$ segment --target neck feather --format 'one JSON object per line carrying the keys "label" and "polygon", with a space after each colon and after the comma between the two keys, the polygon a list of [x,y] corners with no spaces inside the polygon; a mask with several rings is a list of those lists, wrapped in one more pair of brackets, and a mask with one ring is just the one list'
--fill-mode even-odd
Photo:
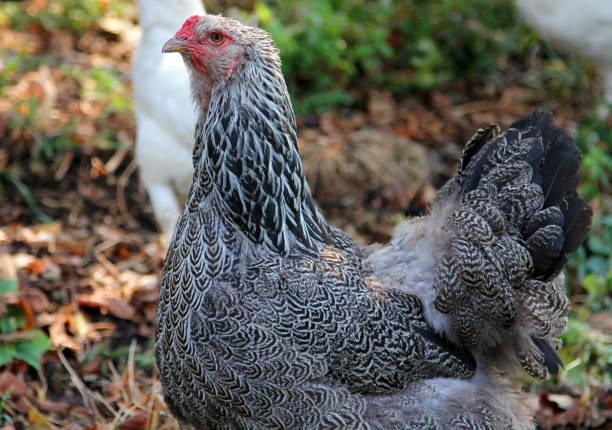
{"label": "neck feather", "polygon": [[328,242],[329,227],[314,201],[304,175],[302,161],[298,150],[295,118],[282,74],[276,62],[266,63],[247,53],[242,63],[227,82],[212,88],[208,113],[202,125],[198,141],[202,147],[194,149],[197,174],[206,175],[213,183],[213,191],[224,214],[254,243],[276,253],[287,254],[294,248],[316,252],[321,244]]}

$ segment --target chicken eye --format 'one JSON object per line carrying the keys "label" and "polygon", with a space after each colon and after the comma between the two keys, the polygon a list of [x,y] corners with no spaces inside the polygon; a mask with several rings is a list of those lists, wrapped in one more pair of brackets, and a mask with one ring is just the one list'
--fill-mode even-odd
{"label": "chicken eye", "polygon": [[210,38],[211,41],[215,43],[220,43],[224,38],[224,36],[220,33],[212,33],[209,38]]}

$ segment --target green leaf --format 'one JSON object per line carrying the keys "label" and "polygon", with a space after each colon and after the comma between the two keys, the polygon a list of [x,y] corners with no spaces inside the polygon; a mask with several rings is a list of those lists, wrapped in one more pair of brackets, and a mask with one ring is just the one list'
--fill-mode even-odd
{"label": "green leaf", "polygon": [[4,171],[3,176],[7,178],[7,180],[11,181],[20,193],[26,202],[26,203],[41,222],[48,224],[52,222],[51,218],[48,217],[37,204],[26,185],[24,184],[18,176],[10,172]]}
{"label": "green leaf", "polygon": [[586,265],[587,269],[591,272],[600,276],[605,276],[609,270],[609,266],[607,259],[604,258],[598,255],[594,255],[587,260]]}
{"label": "green leaf", "polygon": [[601,282],[600,277],[595,274],[588,274],[582,281],[582,285],[589,293],[594,294],[598,293],[600,289]]}
{"label": "green leaf", "polygon": [[15,350],[14,357],[22,360],[26,362],[36,369],[40,371],[40,359],[42,355],[50,349],[52,345],[48,337],[40,330],[33,330],[34,336],[31,340],[15,342]]}
{"label": "green leaf", "polygon": [[12,344],[8,344],[4,345],[0,344],[0,366],[4,366],[11,362],[12,359],[14,355],[14,345]]}
{"label": "green leaf", "polygon": [[15,279],[2,279],[4,280],[0,280],[0,294],[17,294],[18,292],[18,281]]}
{"label": "green leaf", "polygon": [[608,238],[597,235],[591,235],[588,239],[588,245],[591,251],[599,254],[608,255],[612,255],[612,244],[607,240]]}
{"label": "green leaf", "polygon": [[25,325],[25,320],[23,314],[23,309],[19,307],[14,306],[10,306],[7,310],[5,314],[0,319],[0,333],[14,333]]}

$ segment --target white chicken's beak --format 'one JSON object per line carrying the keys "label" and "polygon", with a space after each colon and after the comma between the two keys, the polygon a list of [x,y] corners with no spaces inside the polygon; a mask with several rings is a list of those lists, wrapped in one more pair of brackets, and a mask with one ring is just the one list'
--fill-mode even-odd
{"label": "white chicken's beak", "polygon": [[162,49],[162,53],[171,53],[173,52],[188,53],[188,49],[185,45],[186,39],[182,40],[175,37],[171,37],[163,46]]}

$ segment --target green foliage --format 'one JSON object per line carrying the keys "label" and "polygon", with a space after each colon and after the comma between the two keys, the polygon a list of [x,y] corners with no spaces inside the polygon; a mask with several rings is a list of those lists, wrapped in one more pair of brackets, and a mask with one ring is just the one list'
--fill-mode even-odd
{"label": "green foliage", "polygon": [[561,351],[562,358],[566,364],[566,368],[564,372],[564,378],[582,387],[587,387],[590,379],[595,380],[602,384],[612,384],[612,374],[608,371],[612,366],[612,344],[609,339],[593,330],[586,321],[589,314],[585,307],[580,312],[572,311],[569,318],[568,329],[562,336],[564,347]]}
{"label": "green foliage", "polygon": [[316,112],[353,102],[345,90],[348,86],[360,88],[387,87],[397,91],[430,89],[458,79],[468,80],[490,78],[508,63],[502,59],[527,54],[536,40],[533,32],[516,17],[514,3],[504,0],[417,0],[409,2],[394,0],[371,2],[363,0],[314,0],[310,2],[295,2],[287,0],[259,0],[255,9],[261,25],[273,35],[283,60],[283,70],[292,93],[298,95],[296,109],[302,112]]}
{"label": "green foliage", "polygon": [[534,75],[535,79],[534,86],[536,88],[546,87],[551,92],[569,97],[587,90],[589,85],[589,80],[594,78],[593,70],[584,59],[575,55],[561,58],[549,45],[542,45],[547,61],[542,61],[538,70]]}
{"label": "green foliage", "polygon": [[37,24],[48,31],[59,30],[70,30],[82,34],[96,23],[101,17],[103,13],[103,2],[96,0],[50,0],[39,10],[34,10],[32,5],[26,9],[17,2],[3,2],[1,13],[9,19],[13,28],[22,31],[27,29],[28,25]]}
{"label": "green foliage", "polygon": [[[154,352],[154,342],[152,338],[146,347],[138,347],[134,354],[134,362],[138,368],[148,368],[152,369],[155,365]],[[129,344],[112,349],[108,354],[110,357],[118,359],[120,366],[126,366],[128,359],[131,346]]]}
{"label": "green foliage", "polygon": [[1,396],[0,397],[0,425],[2,425],[6,422],[8,423],[12,423],[12,419],[8,413],[4,411],[4,406],[6,402],[10,399],[12,389],[10,388]]}
{"label": "green foliage", "polygon": [[[579,278],[584,279],[588,273],[600,280],[608,287],[601,292],[603,293],[612,291],[612,215],[606,213],[595,217],[591,230],[585,242],[572,257],[569,265],[577,270]],[[593,290],[593,287],[589,288],[584,287],[588,290]],[[595,281],[589,280],[590,285]]]}
{"label": "green foliage", "polygon": [[119,72],[113,69],[100,67],[92,67],[87,70],[75,65],[67,65],[60,68],[63,74],[81,83],[80,99],[102,102],[106,105],[100,119],[105,119],[110,115],[120,112],[129,112],[132,108],[132,101],[131,94],[129,94]]}
{"label": "green foliage", "polygon": [[612,383],[609,370],[612,366],[612,343],[609,338],[592,329],[587,321],[592,314],[600,312],[607,313],[612,307],[612,204],[609,200],[609,186],[612,175],[612,129],[609,124],[608,115],[603,115],[601,107],[597,107],[583,118],[576,131],[576,142],[583,155],[582,165],[583,173],[580,194],[594,203],[597,208],[591,230],[584,244],[571,256],[569,264],[577,273],[586,294],[584,303],[574,308],[570,315],[568,329],[563,335],[564,345],[562,356],[567,364],[565,377],[573,383],[585,387],[591,377],[605,384]]}
{"label": "green foliage", "polygon": [[603,115],[599,112],[600,108],[589,113],[581,122],[576,133],[576,142],[583,155],[582,166],[583,164],[583,184],[581,190],[585,198],[590,199],[598,197],[604,192],[609,190],[610,182],[612,175],[612,129],[608,117]]}
{"label": "green foliage", "polygon": [[433,401],[435,393],[435,384],[431,389],[430,401],[429,402],[427,414],[427,421],[426,430],[429,430],[431,425],[433,424],[432,422],[432,418],[431,413],[433,409]]}
{"label": "green foliage", "polygon": [[17,130],[27,131],[32,137],[36,143],[36,150],[33,151],[32,158],[40,163],[53,162],[65,151],[78,148],[78,146],[71,137],[74,130],[74,124],[70,122],[53,133],[47,133],[41,127],[39,111],[39,100],[34,97],[16,101],[11,112],[10,119],[10,129]]}
{"label": "green foliage", "polygon": [[38,205],[27,187],[19,177],[19,176],[7,170],[0,169],[0,197],[3,197],[7,194],[4,188],[8,185],[13,185],[21,195],[32,211],[41,222],[46,223],[51,223],[52,221]]}
{"label": "green foliage", "polygon": [[408,67],[400,67],[398,72],[391,72],[390,83],[394,86],[403,89],[426,89],[446,84],[457,78],[469,80],[476,78],[482,79],[504,67],[505,62],[499,61],[505,56],[518,56],[526,53],[535,39],[533,33],[517,18],[513,2],[502,0],[416,0],[409,2],[396,1],[396,6],[394,26],[398,39],[395,57],[406,60]]}
{"label": "green foliage", "polygon": [[[6,311],[0,317],[0,334],[7,335],[18,333],[21,335],[13,340],[5,341],[0,341],[0,366],[4,366],[10,363],[14,359],[19,359],[24,361],[36,369],[40,370],[40,360],[43,354],[49,350],[52,346],[48,336],[38,329],[23,330],[26,324],[23,310],[20,306],[14,305],[8,305]],[[0,295],[10,294],[14,295],[18,293],[18,284],[16,280],[0,280]]]}
{"label": "green foliage", "polygon": [[384,60],[392,57],[393,50],[386,40],[388,33],[387,25],[394,11],[390,0],[375,2],[360,0],[313,0],[309,2],[297,2],[285,0],[258,1],[256,9],[261,25],[272,34],[280,50],[283,61],[283,70],[291,90],[295,92],[298,88],[308,95],[303,102],[303,109],[308,110],[324,110],[333,106],[349,104],[350,98],[341,90],[358,78],[367,82],[380,82]]}
{"label": "green foliage", "polygon": [[[61,154],[70,149],[79,147],[70,137],[74,130],[74,123],[69,123],[52,133],[47,133],[41,125],[40,104],[39,99],[35,97],[14,100],[10,115],[9,128],[16,131],[28,132],[37,144],[32,158],[40,162],[53,162]],[[4,95],[5,89],[18,82],[26,72],[34,70],[46,61],[44,57],[30,57],[23,53],[19,53],[10,57],[7,67],[0,75],[0,96]],[[0,181],[4,179],[14,183],[16,176],[7,176],[8,172],[0,172]],[[15,184],[23,195],[22,188],[19,184]]]}
{"label": "green foliage", "polygon": [[606,310],[611,308],[612,300],[609,296],[609,292],[612,291],[612,277],[609,272],[604,275],[599,275],[595,273],[590,273],[583,278],[582,283],[583,288],[587,291],[587,307],[593,312],[597,312]]}
{"label": "green foliage", "polygon": [[9,279],[5,279],[7,280],[0,280],[0,294],[17,294],[18,290],[18,285],[17,280]]}
{"label": "green foliage", "polygon": [[598,206],[591,230],[585,242],[571,258],[570,264],[577,272],[588,295],[589,303],[595,310],[611,305],[609,296],[612,291],[612,203],[608,196],[612,175],[612,129],[608,124],[609,118],[600,112],[602,107],[598,107],[593,111],[587,114],[578,127],[576,135],[576,142],[583,155],[582,165],[583,175],[581,186],[581,195]]}
{"label": "green foliage", "polygon": [[[39,98],[31,97],[26,99],[15,100],[10,113],[10,129],[27,133],[36,143],[32,152],[32,159],[41,164],[53,163],[63,154],[67,151],[77,150],[82,147],[76,142],[74,137],[76,132],[75,119],[62,123],[52,118],[45,118],[46,122],[41,119]],[[76,65],[61,65],[60,70],[67,79],[71,79],[79,83],[80,91],[78,95],[79,99],[102,104],[103,110],[96,120],[104,122],[109,116],[119,113],[129,113],[132,108],[132,100],[124,81],[117,70],[99,67],[84,68]],[[40,61],[34,63],[24,55],[19,54],[13,56],[4,72],[0,76],[0,95],[4,94],[3,89],[15,83],[28,71],[35,69],[40,65]],[[93,140],[94,146],[103,147],[116,147],[120,145],[112,139],[113,133],[105,128],[100,136],[96,136]]]}
{"label": "green foliage", "polygon": [[15,75],[19,74],[18,73],[18,69],[27,61],[27,56],[25,52],[22,52],[7,58],[6,59],[7,63],[4,69],[0,74],[0,93],[4,87],[15,84],[16,82]]}
{"label": "green foliage", "polygon": [[[21,134],[28,140],[33,140],[36,144],[27,146],[32,150],[31,158],[41,166],[58,161],[65,152],[80,149],[84,136],[79,136],[77,124],[80,118],[63,115],[49,115],[48,108],[42,114],[41,101],[35,96],[23,99],[17,98],[6,90],[18,83],[27,72],[35,71],[43,65],[54,67],[60,60],[49,54],[32,55],[28,52],[16,52],[0,47],[0,53],[5,59],[5,66],[0,72],[0,95],[5,97],[13,103],[9,113],[10,122],[9,127],[17,136]],[[128,0],[110,2],[99,0],[50,0],[43,2],[0,2],[0,20],[5,21],[15,30],[27,32],[32,25],[38,25],[48,32],[66,31],[78,34],[82,34],[96,26],[98,21],[106,14],[121,14],[134,5]],[[79,93],[68,95],[93,104],[97,107],[102,106],[102,112],[97,117],[97,121],[102,122],[117,113],[131,113],[132,101],[124,78],[118,70],[100,67],[76,65],[61,59],[60,71],[67,79],[76,82],[71,88],[79,88]],[[118,142],[105,135],[92,138],[93,145],[100,147],[118,147]],[[27,45],[23,45],[21,49],[27,50]]]}

